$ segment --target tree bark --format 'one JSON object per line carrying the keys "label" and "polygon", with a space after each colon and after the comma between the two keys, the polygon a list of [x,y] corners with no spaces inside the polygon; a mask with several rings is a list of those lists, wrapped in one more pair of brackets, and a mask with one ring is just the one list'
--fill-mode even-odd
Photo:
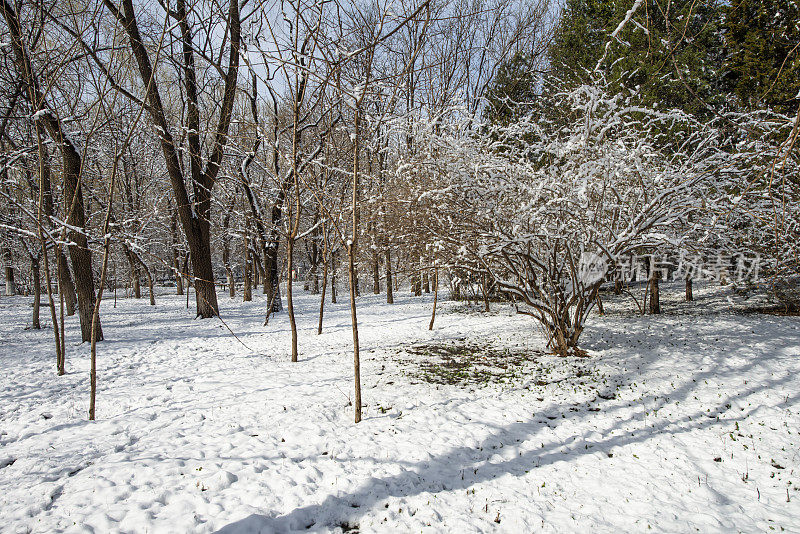
{"label": "tree bark", "polygon": [[320,302],[319,311],[318,331],[318,335],[321,335],[322,331],[323,322],[324,304],[326,294],[327,284],[328,265],[327,261],[323,258],[323,266],[322,281]]}
{"label": "tree bark", "polygon": [[336,280],[336,252],[333,252],[331,256],[331,303],[336,305],[337,301]]}
{"label": "tree bark", "polygon": [[134,296],[134,298],[139,299],[141,298],[141,291],[139,269],[138,262],[134,258],[131,250],[126,244],[122,244],[129,263],[132,287]]}
{"label": "tree bark", "polygon": [[693,301],[693,283],[691,278],[687,277],[685,281],[685,300],[688,301]]}
{"label": "tree bark", "polygon": [[389,247],[387,246],[385,250],[385,266],[386,284],[386,288],[387,304],[394,304],[393,291],[393,277],[391,259],[391,252]]}
{"label": "tree bark", "polygon": [[661,312],[660,304],[659,285],[659,280],[660,278],[659,273],[656,269],[651,273],[650,286],[650,293],[649,310],[651,314],[660,314]]}
{"label": "tree bark", "polygon": [[380,294],[380,275],[379,258],[377,252],[373,252],[373,260],[372,264],[373,276],[373,294],[377,295]]}
{"label": "tree bark", "polygon": [[34,300],[33,304],[32,327],[34,329],[40,329],[40,306],[41,284],[40,265],[40,261],[38,257],[31,257],[31,267],[33,279]]}
{"label": "tree bark", "polygon": [[294,237],[290,235],[287,240],[287,284],[286,288],[287,304],[287,311],[289,316],[291,333],[291,362],[298,362],[298,347],[297,328],[294,314],[293,299],[293,259]]}
{"label": "tree bark", "polygon": [[15,280],[15,276],[11,251],[8,247],[3,247],[3,259],[5,266],[5,275],[6,281],[5,294],[8,296],[12,296],[16,295],[17,291]]}
{"label": "tree bark", "polygon": [[243,298],[243,302],[248,302],[252,301],[252,279],[251,274],[252,270],[251,263],[250,244],[247,232],[245,232],[244,241],[244,277]]}
{"label": "tree bark", "polygon": [[429,330],[433,329],[436,313],[438,298],[438,269],[434,269],[434,299],[431,318],[429,325]]}
{"label": "tree bark", "polygon": [[183,272],[180,265],[180,255],[178,249],[177,218],[177,212],[172,209],[170,201],[168,208],[171,214],[170,221],[170,230],[172,241],[172,261],[176,286],[176,293],[179,297],[184,294],[183,279]]}
{"label": "tree bark", "polygon": [[488,294],[488,288],[487,277],[486,272],[482,273],[481,284],[482,291],[484,303],[484,311],[488,313],[490,310],[490,306]]}

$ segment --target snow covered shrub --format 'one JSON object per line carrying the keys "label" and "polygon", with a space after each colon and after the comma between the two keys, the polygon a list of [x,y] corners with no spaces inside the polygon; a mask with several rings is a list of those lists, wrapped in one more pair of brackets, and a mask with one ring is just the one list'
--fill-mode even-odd
{"label": "snow covered shrub", "polygon": [[601,87],[583,86],[568,93],[556,95],[546,104],[547,112],[527,116],[507,126],[485,125],[476,129],[474,119],[448,128],[439,124],[428,137],[427,149],[399,172],[427,170],[428,188],[419,200],[426,205],[425,224],[432,240],[440,243],[449,254],[449,263],[462,269],[489,273],[500,289],[516,302],[519,312],[533,316],[543,326],[549,348],[561,355],[580,353],[578,342],[588,314],[596,303],[598,290],[619,257],[637,250],[680,244],[682,236],[699,232],[695,226],[706,218],[689,216],[703,207],[710,179],[720,176],[719,150],[713,132],[679,112],[665,113],[635,105],[636,96],[608,96]]}
{"label": "snow covered shrub", "polygon": [[720,206],[724,207],[724,224],[731,248],[741,248],[761,254],[761,276],[767,283],[781,305],[786,305],[787,290],[800,279],[800,152],[797,141],[800,130],[800,111],[793,117],[763,111],[730,117],[729,122],[737,125],[736,156],[739,172],[718,196]]}

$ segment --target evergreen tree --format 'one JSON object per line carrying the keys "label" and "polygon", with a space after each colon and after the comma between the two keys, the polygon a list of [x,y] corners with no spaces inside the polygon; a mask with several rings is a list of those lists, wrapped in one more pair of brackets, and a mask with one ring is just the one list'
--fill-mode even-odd
{"label": "evergreen tree", "polygon": [[487,107],[485,111],[485,118],[495,124],[506,126],[529,111],[537,96],[540,83],[535,72],[531,56],[523,52],[518,52],[500,66],[487,93]]}
{"label": "evergreen tree", "polygon": [[644,105],[681,109],[700,118],[713,114],[710,108],[722,105],[726,100],[720,74],[723,63],[722,6],[717,0],[692,1],[688,0],[667,1],[645,0],[614,40],[611,36],[633,4],[630,0],[568,0],[550,48],[551,83],[558,87],[570,87],[590,81],[601,58],[600,70],[611,85],[620,91],[638,89]]}
{"label": "evergreen tree", "polygon": [[800,21],[800,9],[797,2],[790,0],[741,0],[728,7],[725,19],[725,42],[727,50],[726,67],[726,79],[731,86],[739,104],[746,110],[760,109],[765,107],[781,113],[794,113],[797,109],[797,97],[800,90]]}

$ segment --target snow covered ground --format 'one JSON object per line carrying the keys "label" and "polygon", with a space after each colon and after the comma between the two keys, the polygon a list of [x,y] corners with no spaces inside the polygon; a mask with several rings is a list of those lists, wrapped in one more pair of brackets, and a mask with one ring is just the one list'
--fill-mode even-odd
{"label": "snow covered ground", "polygon": [[[313,531],[410,532],[543,531],[800,532],[800,318],[742,313],[716,288],[698,288],[696,303],[679,304],[677,289],[665,290],[662,317],[637,317],[630,302],[607,302],[607,316],[593,316],[582,341],[592,358],[563,360],[543,353],[536,325],[499,304],[489,315],[444,301],[433,332],[427,330],[432,299],[401,296],[393,307],[372,295],[359,298],[365,419],[353,425],[349,311],[346,302],[327,307],[324,334],[316,336],[317,297],[299,291],[300,363],[290,363],[288,320],[284,314],[262,327],[263,295],[247,305],[220,295],[223,317],[239,341],[217,320],[195,320],[182,297],[169,296],[165,287],[154,308],[145,299],[103,303],[102,316],[107,340],[99,345],[98,421],[88,423],[88,345],[80,345],[75,317],[68,324],[67,376],[57,377],[51,330],[29,331],[30,298],[0,297],[0,532],[221,532],[225,533]],[[504,354],[517,365],[503,368]]]}

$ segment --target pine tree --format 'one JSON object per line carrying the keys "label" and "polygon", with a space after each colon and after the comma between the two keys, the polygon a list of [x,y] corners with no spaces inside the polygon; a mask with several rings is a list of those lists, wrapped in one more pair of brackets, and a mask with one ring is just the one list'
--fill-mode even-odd
{"label": "pine tree", "polygon": [[599,75],[595,70],[602,57],[600,69],[609,83],[619,91],[639,90],[643,104],[664,109],[679,108],[700,118],[711,116],[713,108],[723,105],[726,100],[720,74],[724,59],[722,25],[723,9],[717,0],[691,1],[687,0],[669,1],[645,0],[614,40],[611,35],[632,7],[630,0],[568,0],[550,48],[551,74],[552,85],[569,88],[584,83]]}
{"label": "pine tree", "polygon": [[529,111],[537,96],[538,88],[541,84],[534,69],[532,58],[524,52],[518,52],[500,66],[487,94],[487,107],[485,113],[486,119],[495,124],[508,125]]}
{"label": "pine tree", "polygon": [[726,9],[725,26],[725,42],[727,51],[726,66],[726,79],[731,86],[739,105],[746,110],[767,108],[782,113],[794,113],[797,109],[797,97],[800,90],[800,39],[800,8],[796,1],[776,0],[744,0],[734,3]]}

